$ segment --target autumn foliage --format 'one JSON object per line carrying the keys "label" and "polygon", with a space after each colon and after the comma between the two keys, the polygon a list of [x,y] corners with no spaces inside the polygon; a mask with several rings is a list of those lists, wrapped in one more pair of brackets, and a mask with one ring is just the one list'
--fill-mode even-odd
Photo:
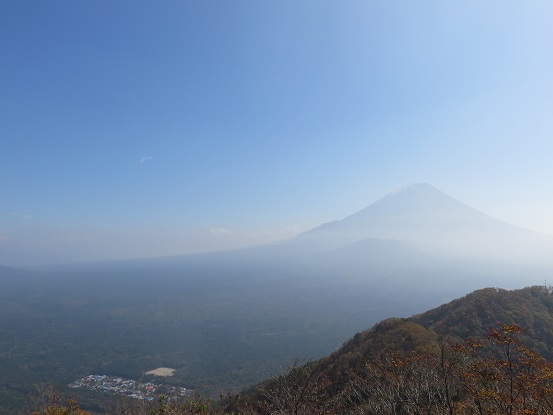
{"label": "autumn foliage", "polygon": [[377,358],[365,362],[363,372],[352,374],[352,384],[357,400],[357,413],[370,414],[430,414],[466,415],[503,414],[510,415],[553,414],[553,365],[522,344],[517,337],[522,331],[517,325],[498,324],[484,340],[468,339],[463,343],[452,342],[442,339],[437,346],[437,352],[424,354],[413,352],[403,355],[394,352],[382,354]]}
{"label": "autumn foliage", "polygon": [[64,404],[59,404],[56,402],[51,402],[42,407],[40,410],[34,411],[30,415],[91,415],[90,412],[85,411],[80,409],[75,400],[68,399]]}

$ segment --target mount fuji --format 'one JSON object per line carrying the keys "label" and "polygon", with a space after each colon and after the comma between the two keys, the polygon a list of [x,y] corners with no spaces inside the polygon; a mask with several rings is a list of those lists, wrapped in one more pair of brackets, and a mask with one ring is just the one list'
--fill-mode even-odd
{"label": "mount fuji", "polygon": [[359,248],[359,242],[365,240],[373,240],[371,245],[374,249],[375,240],[402,242],[427,254],[453,260],[499,262],[539,265],[553,264],[553,236],[548,235],[517,227],[492,217],[466,205],[428,184],[410,184],[391,193],[367,207],[343,219],[327,223],[299,235],[286,243],[298,246],[308,246],[320,250],[344,249],[351,244],[355,244],[355,251],[363,254]]}

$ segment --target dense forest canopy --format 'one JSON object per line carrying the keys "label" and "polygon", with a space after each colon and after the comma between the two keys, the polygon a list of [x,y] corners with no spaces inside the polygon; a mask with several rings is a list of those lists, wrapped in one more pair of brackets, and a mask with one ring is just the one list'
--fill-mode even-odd
{"label": "dense forest canopy", "polygon": [[[161,397],[157,402],[146,403],[121,402],[111,413],[120,415],[141,414],[220,414],[232,413],[268,415],[287,414],[385,414],[404,415],[427,414],[432,415],[507,414],[516,415],[553,413],[553,370],[549,349],[552,321],[553,294],[549,287],[537,286],[513,291],[491,288],[481,290],[422,314],[407,318],[386,319],[369,330],[357,334],[334,353],[317,361],[292,360],[286,372],[264,382],[240,395],[223,397],[219,404],[203,397],[180,402]],[[66,404],[49,401],[35,414],[48,415],[85,413],[72,402]]]}

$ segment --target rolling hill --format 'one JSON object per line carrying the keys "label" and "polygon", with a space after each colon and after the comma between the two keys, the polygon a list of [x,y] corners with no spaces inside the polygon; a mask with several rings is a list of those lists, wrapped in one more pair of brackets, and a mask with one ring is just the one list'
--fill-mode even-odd
{"label": "rolling hill", "polygon": [[509,325],[517,325],[525,331],[520,338],[526,345],[549,360],[553,362],[553,291],[551,287],[534,286],[516,290],[493,288],[481,289],[425,312],[408,318],[394,318],[383,320],[371,328],[358,333],[339,349],[320,361],[325,366],[347,367],[352,365],[349,359],[366,359],[390,350],[410,351],[428,347],[436,342],[439,337],[447,336],[460,341],[469,337],[485,337],[491,329],[497,327],[498,322]]}

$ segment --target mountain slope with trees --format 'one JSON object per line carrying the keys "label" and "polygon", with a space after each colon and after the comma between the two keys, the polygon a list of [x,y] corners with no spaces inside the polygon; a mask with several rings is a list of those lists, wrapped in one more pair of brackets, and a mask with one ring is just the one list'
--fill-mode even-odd
{"label": "mountain slope with trees", "polygon": [[[551,347],[553,328],[553,292],[550,287],[537,286],[511,291],[493,288],[483,289],[424,313],[408,318],[390,318],[363,332],[358,333],[338,350],[323,359],[300,366],[294,363],[289,373],[264,383],[248,395],[250,404],[263,414],[294,413],[427,414],[542,414],[553,413],[553,367],[550,362],[553,358]],[[286,395],[286,405],[281,404]]]}
{"label": "mountain slope with trees", "polygon": [[421,314],[406,318],[392,318],[384,320],[368,330],[358,333],[335,352],[320,360],[319,364],[327,371],[340,373],[346,368],[354,366],[356,361],[366,360],[390,350],[403,353],[414,352],[424,352],[435,348],[437,343],[445,338],[459,341],[471,337],[483,337],[499,323],[518,326],[523,330],[519,337],[524,344],[549,360],[553,362],[553,293],[549,287],[536,286],[515,290],[507,290],[495,288],[482,289]]}

